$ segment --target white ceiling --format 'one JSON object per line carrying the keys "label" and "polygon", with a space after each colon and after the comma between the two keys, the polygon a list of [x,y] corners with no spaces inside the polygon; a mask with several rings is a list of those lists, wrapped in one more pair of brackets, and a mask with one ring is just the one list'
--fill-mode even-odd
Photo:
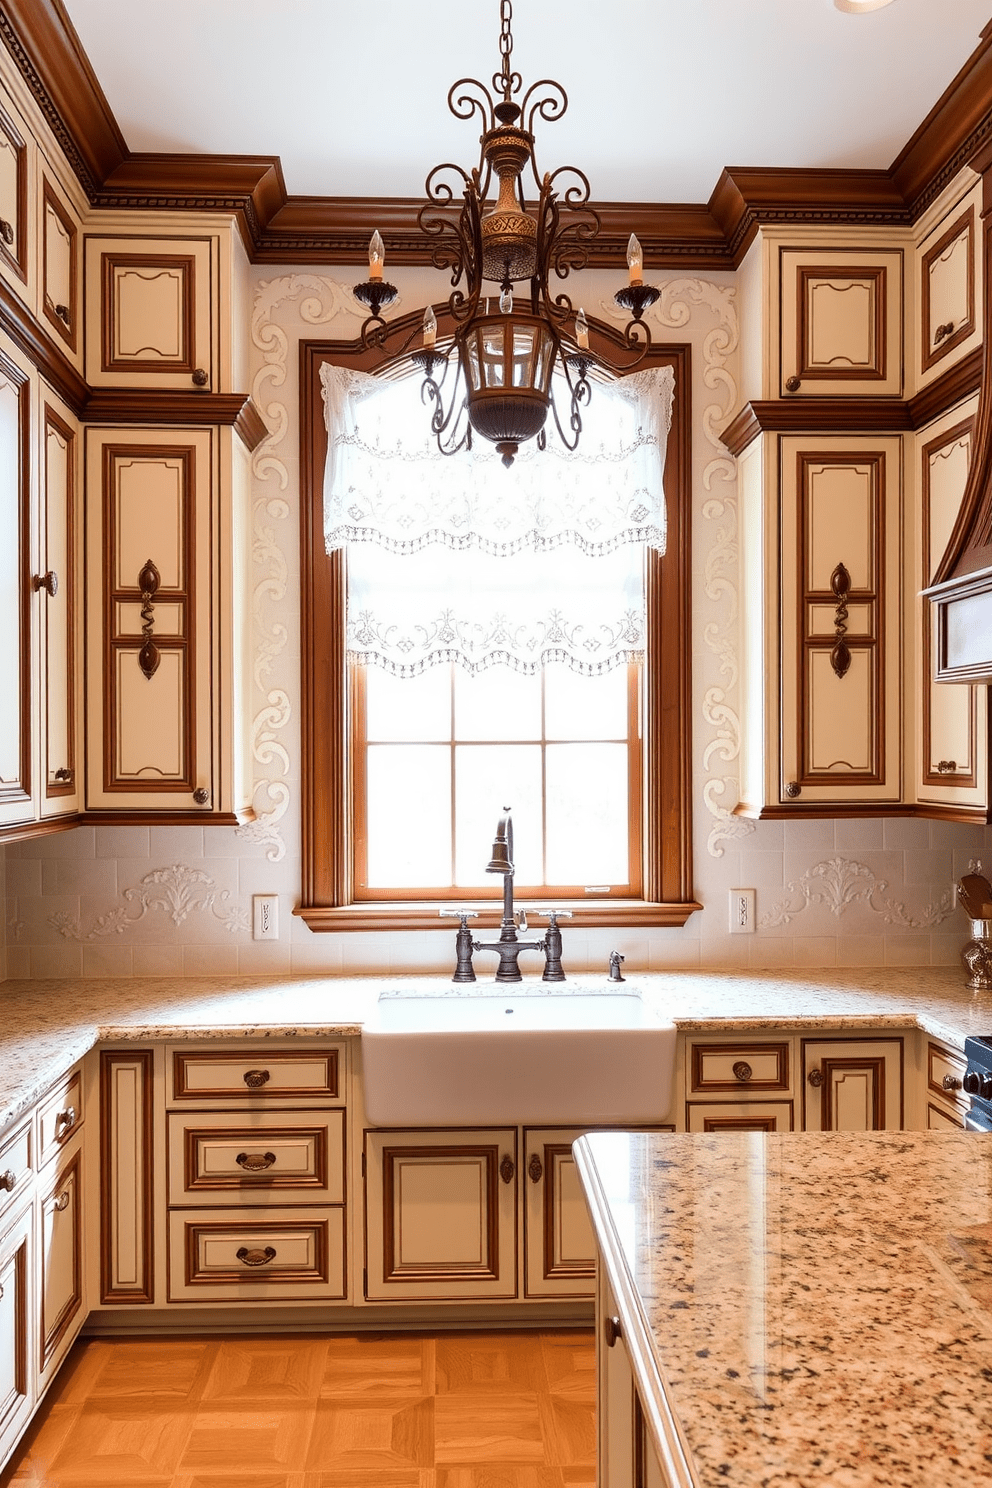
{"label": "white ceiling", "polygon": [[[977,44],[992,11],[990,0],[901,0],[867,14],[846,14],[823,0],[515,0],[513,61],[527,86],[541,77],[555,77],[569,93],[569,110],[562,122],[537,126],[538,165],[543,172],[571,162],[586,171],[596,199],[703,203],[724,166],[888,167]],[[131,150],[279,155],[290,194],[421,197],[427,169],[443,160],[476,163],[478,124],[456,122],[447,111],[446,90],[459,77],[490,78],[498,65],[499,0],[220,0],[64,0]]]}

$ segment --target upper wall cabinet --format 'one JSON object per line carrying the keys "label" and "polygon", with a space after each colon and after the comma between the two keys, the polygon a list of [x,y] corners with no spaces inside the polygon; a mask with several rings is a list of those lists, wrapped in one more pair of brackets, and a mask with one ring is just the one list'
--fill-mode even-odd
{"label": "upper wall cabinet", "polygon": [[79,316],[81,268],[79,223],[76,213],[44,161],[41,170],[41,215],[40,314],[46,326],[68,356],[77,365],[81,364],[81,334]]}
{"label": "upper wall cabinet", "polygon": [[29,134],[6,90],[0,87],[0,272],[22,296],[27,283],[29,263],[28,220],[29,216],[28,197],[31,158],[29,152]]}
{"label": "upper wall cabinet", "polygon": [[217,294],[218,257],[216,240],[210,236],[169,239],[123,236],[86,238],[86,377],[95,386],[218,391],[215,309]]}
{"label": "upper wall cabinet", "polygon": [[874,397],[900,395],[903,389],[902,302],[903,256],[901,250],[876,251],[831,247],[779,248],[780,338],[780,393],[784,396]]}
{"label": "upper wall cabinet", "polygon": [[942,208],[934,225],[927,230],[917,252],[917,292],[914,317],[916,334],[918,380],[923,385],[948,368],[953,362],[982,343],[982,288],[977,255],[980,242],[980,188],[976,187]]}

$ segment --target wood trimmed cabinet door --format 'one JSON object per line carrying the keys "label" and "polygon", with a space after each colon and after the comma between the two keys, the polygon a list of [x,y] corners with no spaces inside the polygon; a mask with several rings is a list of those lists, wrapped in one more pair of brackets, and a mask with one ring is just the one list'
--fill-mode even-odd
{"label": "wood trimmed cabinet door", "polygon": [[49,329],[76,366],[81,365],[80,302],[80,252],[81,238],[76,214],[43,163],[41,169],[40,227],[41,253],[40,313]]}
{"label": "wood trimmed cabinet door", "polygon": [[582,1132],[576,1129],[526,1129],[524,1135],[522,1184],[524,1196],[524,1294],[529,1297],[591,1297],[595,1295],[596,1244],[572,1153],[572,1143]]}
{"label": "wood trimmed cabinet door", "polygon": [[903,1128],[903,1038],[869,1040],[840,1037],[836,1039],[802,1039],[801,1044],[801,1063],[803,1083],[803,1129],[809,1131],[848,1131],[899,1130]]}
{"label": "wood trimmed cabinet door", "polygon": [[883,251],[831,247],[779,249],[780,303],[780,396],[899,397],[903,388],[902,306],[903,254],[898,248]]}
{"label": "wood trimmed cabinet door", "polygon": [[34,674],[32,563],[35,541],[29,446],[31,389],[29,372],[6,338],[0,337],[0,448],[4,449],[0,469],[0,528],[5,536],[0,546],[0,633],[4,637],[0,653],[0,784],[0,825],[7,827],[34,820],[34,739],[32,698]]}
{"label": "wood trimmed cabinet door", "polygon": [[982,304],[982,277],[979,267],[981,188],[977,187],[946,210],[924,238],[917,251],[919,288],[917,309],[918,367],[920,382],[924,384],[981,344],[983,319]]}
{"label": "wood trimmed cabinet door", "polygon": [[86,440],[87,676],[87,806],[90,810],[163,814],[188,820],[210,813],[228,820],[247,805],[246,732],[241,723],[241,689],[245,672],[243,624],[245,590],[236,577],[241,560],[233,550],[234,510],[240,507],[246,470],[229,428],[153,430],[87,428]]}
{"label": "wood trimmed cabinet door", "polygon": [[33,1210],[29,1206],[10,1223],[0,1226],[0,1466],[4,1463],[30,1419],[35,1397],[34,1374],[34,1343],[32,1322]]}
{"label": "wood trimmed cabinet door", "polygon": [[901,440],[829,436],[814,441],[791,437],[781,439],[781,724],[780,801],[801,808],[806,804],[896,802],[901,794],[900,642],[901,632]]}
{"label": "wood trimmed cabinet door", "polygon": [[430,1300],[443,1301],[512,1299],[517,1296],[517,1131],[512,1129],[411,1130],[366,1130],[365,1137],[366,1298],[370,1301]]}
{"label": "wood trimmed cabinet door", "polygon": [[84,1321],[82,1230],[82,1146],[77,1141],[71,1154],[58,1162],[46,1181],[42,1182],[39,1194],[39,1293],[40,1309],[38,1374],[41,1390],[47,1387]]}
{"label": "wood trimmed cabinet door", "polygon": [[938,683],[933,680],[935,650],[932,606],[920,593],[932,583],[958,514],[970,465],[975,398],[922,431],[916,439],[919,478],[917,488],[918,510],[909,526],[915,641],[910,689],[916,705],[918,749],[916,763],[915,796],[919,802],[959,811],[966,817],[987,813],[990,804],[988,742],[989,700],[987,688],[966,683]]}
{"label": "wood trimmed cabinet door", "polygon": [[39,815],[48,818],[75,812],[79,806],[78,689],[78,541],[81,513],[79,494],[79,438],[77,421],[63,402],[43,383],[41,387],[40,454],[41,507],[38,560],[32,586],[36,595],[40,652],[40,730]]}
{"label": "wood trimmed cabinet door", "polygon": [[86,377],[91,386],[217,391],[214,315],[219,250],[214,237],[163,239],[123,236],[112,238],[87,237],[85,245],[86,307]]}

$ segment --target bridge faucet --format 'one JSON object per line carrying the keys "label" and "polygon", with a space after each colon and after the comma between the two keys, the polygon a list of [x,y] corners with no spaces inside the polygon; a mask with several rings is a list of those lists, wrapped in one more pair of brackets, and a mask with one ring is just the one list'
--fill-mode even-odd
{"label": "bridge faucet", "polygon": [[[490,861],[485,872],[503,874],[503,910],[499,939],[493,942],[473,941],[473,950],[495,950],[500,956],[495,978],[497,982],[517,982],[522,980],[518,959],[520,951],[531,949],[546,951],[546,939],[527,941],[517,938],[518,922],[514,912],[513,899],[514,888],[513,825],[509,807],[505,807],[498,824]],[[526,930],[526,915],[521,911],[519,928]]]}

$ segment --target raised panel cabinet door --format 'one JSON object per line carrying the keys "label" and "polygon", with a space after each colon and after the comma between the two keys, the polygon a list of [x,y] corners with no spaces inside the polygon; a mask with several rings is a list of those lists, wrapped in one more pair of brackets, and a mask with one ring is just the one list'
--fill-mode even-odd
{"label": "raised panel cabinet door", "polygon": [[901,663],[901,444],[898,438],[824,438],[815,444],[791,437],[781,440],[781,746],[780,801],[794,803],[800,812],[807,802],[855,803],[899,800],[901,791],[900,667]]}
{"label": "raised panel cabinet door", "polygon": [[216,242],[211,238],[156,239],[136,237],[104,238],[87,237],[85,247],[86,302],[87,306],[86,375],[91,385],[211,390],[214,386],[212,305],[217,264]]}
{"label": "raised panel cabinet door", "polygon": [[988,690],[966,683],[939,683],[934,680],[935,637],[933,608],[919,593],[933,582],[960,508],[971,458],[974,401],[918,437],[920,521],[912,523],[913,588],[915,593],[914,615],[917,628],[913,693],[917,701],[918,747],[916,793],[919,800],[953,808],[987,808],[989,795],[988,766]]}
{"label": "raised panel cabinet door", "polygon": [[28,276],[28,220],[29,162],[28,132],[6,92],[0,87],[0,273],[23,298]]}
{"label": "raised panel cabinet door", "polygon": [[88,761],[87,804],[91,808],[198,812],[213,802],[216,688],[213,548],[211,536],[215,506],[214,430],[175,430],[158,433],[88,429],[86,506],[88,691],[87,700]]}
{"label": "raised panel cabinet door", "polygon": [[4,534],[0,552],[0,697],[0,826],[31,821],[36,813],[33,800],[32,647],[33,592],[31,587],[33,538],[29,448],[30,390],[28,371],[0,341],[0,530]]}
{"label": "raised panel cabinet door", "polygon": [[44,1388],[83,1322],[82,1207],[82,1154],[78,1144],[74,1155],[60,1165],[40,1190],[39,1213],[39,1287],[40,1301],[38,1374]]}
{"label": "raised panel cabinet door", "polygon": [[980,276],[976,271],[979,236],[980,193],[977,188],[971,195],[951,208],[928,234],[919,248],[919,365],[921,381],[926,382],[981,342],[980,306],[981,290]]}
{"label": "raised panel cabinet door", "polygon": [[840,1038],[835,1040],[802,1040],[802,1064],[804,1080],[803,1129],[810,1131],[862,1131],[903,1129],[903,1042],[902,1038],[868,1041]]}
{"label": "raised panel cabinet door", "polygon": [[903,255],[901,250],[867,251],[828,248],[779,249],[781,357],[781,396],[879,397],[900,395],[902,391],[902,301]]}
{"label": "raised panel cabinet door", "polygon": [[77,618],[78,428],[71,413],[44,385],[42,390],[40,471],[41,475],[40,556],[37,575],[33,580],[38,596],[41,661],[41,756],[40,813],[43,818],[75,811],[78,806],[77,743]]}
{"label": "raised panel cabinet door", "polygon": [[154,1052],[150,1049],[112,1050],[100,1051],[101,1209],[100,1298],[104,1305],[134,1305],[154,1302],[154,1213],[155,1193],[153,1107]]}
{"label": "raised panel cabinet door", "polygon": [[617,1305],[606,1278],[604,1266],[598,1265],[596,1317],[597,1387],[597,1416],[598,1488],[635,1488],[635,1387],[630,1361],[623,1338]]}
{"label": "raised panel cabinet door", "polygon": [[0,1469],[10,1454],[30,1416],[34,1400],[33,1359],[31,1324],[32,1210],[28,1207],[0,1237]]}
{"label": "raised panel cabinet door", "polygon": [[524,1170],[521,1176],[524,1198],[525,1296],[555,1296],[592,1297],[595,1293],[596,1244],[572,1153],[572,1143],[581,1132],[573,1129],[527,1130],[524,1136]]}
{"label": "raised panel cabinet door", "polygon": [[47,325],[76,362],[79,338],[79,235],[77,218],[43,165],[41,201],[41,312]]}
{"label": "raised panel cabinet door", "polygon": [[516,1259],[517,1239],[516,1219],[518,1191],[516,1130],[508,1129],[370,1131],[365,1132],[366,1294],[368,1300],[513,1298],[517,1295]]}

